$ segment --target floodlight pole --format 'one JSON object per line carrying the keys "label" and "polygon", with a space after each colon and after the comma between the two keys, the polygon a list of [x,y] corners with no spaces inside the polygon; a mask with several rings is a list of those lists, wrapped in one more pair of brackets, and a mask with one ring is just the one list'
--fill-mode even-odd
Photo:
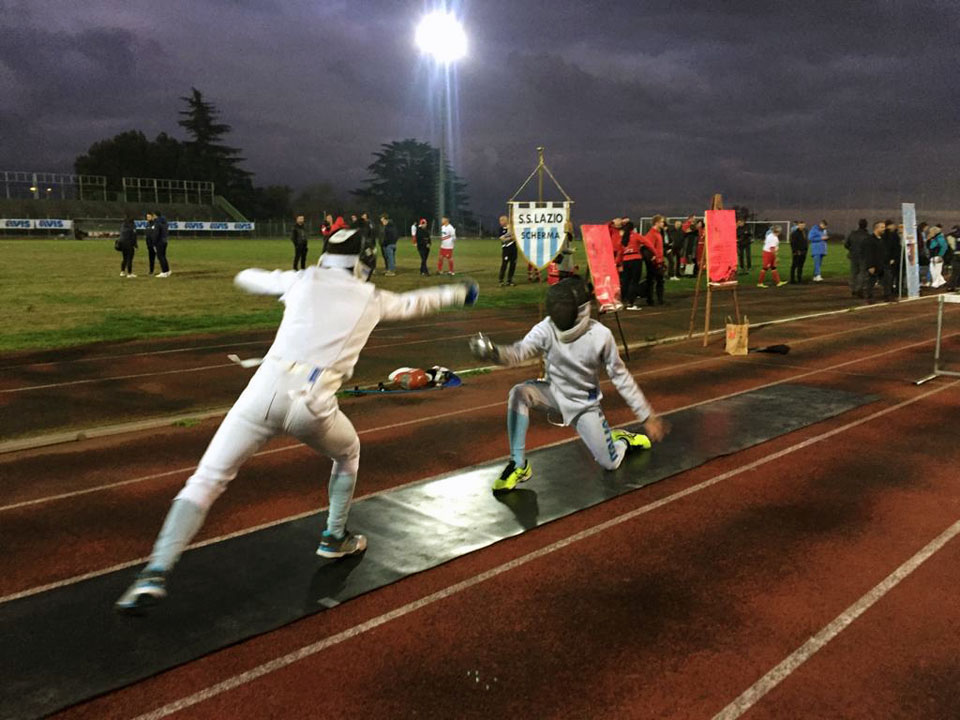
{"label": "floodlight pole", "polygon": [[441,65],[442,73],[441,81],[442,83],[440,103],[440,136],[439,151],[438,184],[437,220],[438,228],[442,227],[442,218],[446,215],[445,198],[445,183],[446,129],[446,105],[448,97],[447,83],[448,77],[448,65]]}

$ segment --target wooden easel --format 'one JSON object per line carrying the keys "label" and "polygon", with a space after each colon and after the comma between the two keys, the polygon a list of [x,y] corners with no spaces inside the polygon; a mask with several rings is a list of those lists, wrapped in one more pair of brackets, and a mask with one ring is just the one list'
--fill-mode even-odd
{"label": "wooden easel", "polygon": [[[720,283],[713,283],[709,281],[709,273],[706,273],[706,295],[704,329],[702,346],[707,347],[708,343],[712,305],[712,293],[717,290],[731,290],[733,294],[734,309],[737,323],[741,322],[738,293],[738,280],[734,280]],[[704,241],[704,251],[699,265],[694,297],[687,338],[692,337],[694,331],[695,317],[698,308],[701,280],[705,275],[705,268],[708,268],[709,246],[709,234],[707,234]],[[716,193],[711,200],[711,210],[723,210],[722,196]]]}

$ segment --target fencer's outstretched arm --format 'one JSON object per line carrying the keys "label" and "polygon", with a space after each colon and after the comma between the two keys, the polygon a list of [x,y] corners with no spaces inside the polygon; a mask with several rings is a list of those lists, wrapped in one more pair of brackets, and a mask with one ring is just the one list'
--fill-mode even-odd
{"label": "fencer's outstretched arm", "polygon": [[290,288],[300,277],[299,272],[277,270],[269,271],[261,269],[252,268],[243,270],[235,276],[234,283],[237,287],[252,294],[280,296],[287,292]]}
{"label": "fencer's outstretched arm", "polygon": [[381,290],[377,291],[381,320],[398,320],[418,317],[432,313],[449,306],[470,306],[476,303],[480,287],[474,282],[470,281],[462,283],[446,285],[402,293],[397,293]]}
{"label": "fencer's outstretched arm", "polygon": [[627,404],[641,422],[645,422],[654,414],[652,408],[620,357],[613,334],[609,334],[603,346],[603,357],[606,371],[612,382]]}
{"label": "fencer's outstretched arm", "polygon": [[488,338],[480,334],[470,340],[470,347],[472,352],[478,359],[491,361],[497,364],[509,366],[519,365],[547,351],[550,339],[549,332],[545,324],[541,322],[534,326],[522,340],[509,345],[496,345]]}

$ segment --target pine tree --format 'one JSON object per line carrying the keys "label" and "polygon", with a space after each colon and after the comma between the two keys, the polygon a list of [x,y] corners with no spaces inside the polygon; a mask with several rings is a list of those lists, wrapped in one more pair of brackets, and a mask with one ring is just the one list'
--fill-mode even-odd
{"label": "pine tree", "polygon": [[186,143],[186,171],[193,180],[209,180],[214,182],[218,193],[247,196],[253,187],[250,181],[251,173],[240,168],[239,164],[245,160],[240,154],[241,150],[221,143],[222,137],[232,130],[230,125],[217,121],[221,113],[212,103],[205,101],[201,92],[191,87],[192,95],[180,98],[187,104],[187,109],[179,111],[181,118],[177,123],[186,130],[190,138]]}

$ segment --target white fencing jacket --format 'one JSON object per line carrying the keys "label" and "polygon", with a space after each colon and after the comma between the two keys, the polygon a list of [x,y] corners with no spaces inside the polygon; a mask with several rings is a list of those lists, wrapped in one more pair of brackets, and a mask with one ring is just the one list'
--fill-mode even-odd
{"label": "white fencing jacket", "polygon": [[312,266],[302,271],[247,269],[238,274],[234,281],[237,286],[250,293],[278,296],[285,307],[283,317],[267,357],[305,369],[308,381],[304,390],[309,408],[320,417],[336,408],[335,396],[343,382],[351,378],[361,350],[379,321],[419,317],[452,305],[463,305],[467,291],[466,285],[446,285],[399,294],[378,289],[375,285],[359,280],[343,269]]}
{"label": "white fencing jacket", "polygon": [[[507,365],[517,365],[540,354],[545,354],[546,378],[551,384],[565,424],[571,425],[582,412],[598,407],[602,397],[599,385],[599,372],[602,366],[620,394],[640,421],[645,421],[653,412],[649,403],[620,358],[615,339],[611,331],[595,320],[587,319],[583,326],[578,325],[574,330],[561,333],[548,317],[533,327],[523,339],[511,345],[498,346],[500,362]],[[575,338],[564,342],[573,333]]]}

